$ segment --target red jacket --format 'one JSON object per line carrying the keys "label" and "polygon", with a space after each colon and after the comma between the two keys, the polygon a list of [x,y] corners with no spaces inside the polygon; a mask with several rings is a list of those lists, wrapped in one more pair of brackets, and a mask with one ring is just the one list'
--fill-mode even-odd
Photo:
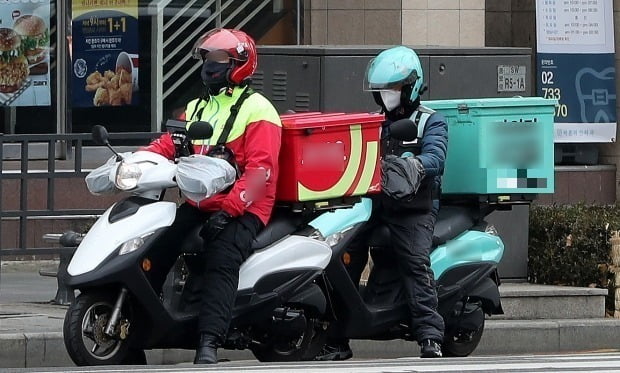
{"label": "red jacket", "polygon": [[[204,211],[216,211],[222,209],[235,217],[242,215],[245,211],[255,214],[266,225],[271,215],[275,200],[278,171],[278,159],[281,141],[281,122],[277,111],[269,101],[259,93],[253,93],[242,104],[227,140],[226,146],[235,153],[235,158],[240,170],[240,177],[228,193],[220,193],[197,203],[187,201]],[[207,121],[214,127],[213,136],[208,140],[193,141],[195,154],[206,154],[216,143],[230,114],[230,109],[237,101],[243,90],[237,86],[230,97],[223,93],[213,97],[208,101],[196,99],[187,104],[185,114],[188,121]],[[175,149],[170,134],[165,134],[141,150],[153,151],[170,159],[174,158]]]}

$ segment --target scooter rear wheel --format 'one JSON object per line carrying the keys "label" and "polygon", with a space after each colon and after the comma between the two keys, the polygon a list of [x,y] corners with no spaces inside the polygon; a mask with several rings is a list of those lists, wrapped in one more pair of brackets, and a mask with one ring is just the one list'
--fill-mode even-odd
{"label": "scooter rear wheel", "polygon": [[[128,339],[121,339],[108,336],[103,332],[113,311],[114,300],[112,295],[100,292],[86,292],[79,295],[69,308],[64,319],[63,332],[64,341],[68,354],[77,366],[132,364],[146,364],[146,359],[143,350],[129,349],[130,344]],[[121,314],[121,319],[128,319],[128,307],[123,307]]]}
{"label": "scooter rear wheel", "polygon": [[442,347],[443,356],[450,357],[465,357],[470,355],[477,347],[481,339],[484,329],[484,312],[481,307],[474,311],[482,313],[482,321],[478,329],[473,331],[460,328],[456,328],[452,330],[448,329],[445,334],[444,340]]}
{"label": "scooter rear wheel", "polygon": [[311,360],[317,355],[324,344],[326,339],[326,332],[312,320],[308,320],[305,330],[298,338],[290,338],[274,336],[269,336],[265,342],[259,345],[250,346],[250,349],[258,361],[263,362],[281,362],[294,361]]}

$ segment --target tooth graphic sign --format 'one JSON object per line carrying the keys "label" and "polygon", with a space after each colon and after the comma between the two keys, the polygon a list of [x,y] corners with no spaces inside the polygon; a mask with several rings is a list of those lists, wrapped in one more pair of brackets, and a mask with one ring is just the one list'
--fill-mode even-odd
{"label": "tooth graphic sign", "polygon": [[615,57],[612,1],[606,0],[536,0],[537,36],[537,92],[539,96],[559,100],[555,113],[554,139],[557,143],[598,142],[614,142],[616,137],[616,118]]}

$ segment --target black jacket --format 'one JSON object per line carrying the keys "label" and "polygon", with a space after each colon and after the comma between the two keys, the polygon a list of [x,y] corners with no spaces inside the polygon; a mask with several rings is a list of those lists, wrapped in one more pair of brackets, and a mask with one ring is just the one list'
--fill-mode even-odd
{"label": "black jacket", "polygon": [[393,122],[389,120],[384,122],[383,139],[385,152],[398,156],[402,156],[405,152],[410,152],[420,161],[424,168],[424,175],[416,196],[410,202],[396,201],[392,203],[385,201],[388,206],[392,205],[394,209],[411,209],[427,211],[433,208],[433,199],[438,199],[441,185],[441,176],[443,175],[447,150],[448,132],[448,127],[445,119],[442,114],[435,112],[427,120],[422,135],[415,144],[404,144],[401,142],[391,146],[385,146],[388,141],[393,143],[394,139],[389,139],[389,125]]}

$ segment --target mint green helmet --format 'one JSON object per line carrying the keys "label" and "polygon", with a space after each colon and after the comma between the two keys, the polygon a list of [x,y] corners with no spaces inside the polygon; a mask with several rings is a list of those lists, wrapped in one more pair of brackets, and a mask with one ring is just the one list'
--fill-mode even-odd
{"label": "mint green helmet", "polygon": [[369,63],[367,67],[364,82],[364,90],[369,91],[378,91],[397,88],[402,86],[403,98],[408,98],[412,103],[418,98],[423,88],[423,74],[421,62],[417,54],[410,48],[403,46],[398,46],[387,49],[381,52],[373,59]]}

